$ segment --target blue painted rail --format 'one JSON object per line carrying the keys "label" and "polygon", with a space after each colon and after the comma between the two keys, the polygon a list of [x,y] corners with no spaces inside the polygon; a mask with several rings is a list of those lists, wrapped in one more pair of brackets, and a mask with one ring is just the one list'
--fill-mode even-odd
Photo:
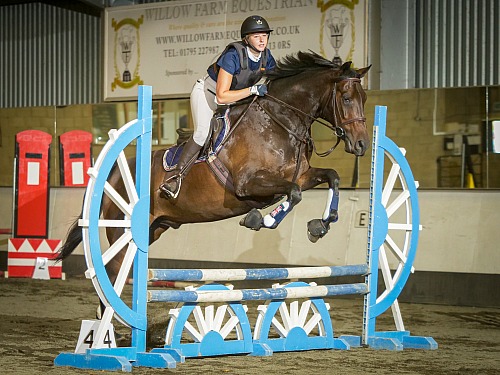
{"label": "blue painted rail", "polygon": [[270,268],[254,269],[150,269],[148,273],[149,281],[227,281],[260,280],[279,280],[302,279],[322,278],[348,276],[365,276],[368,272],[368,268],[367,264],[361,264],[357,265],[337,266],[311,267]]}
{"label": "blue painted rail", "polygon": [[245,301],[260,300],[278,300],[308,298],[347,295],[362,295],[368,293],[368,286],[364,283],[355,283],[353,284],[321,285],[322,286],[307,286],[291,288],[282,287],[262,289],[248,289],[221,291],[190,291],[168,290],[148,290],[148,302],[186,302],[204,303]]}

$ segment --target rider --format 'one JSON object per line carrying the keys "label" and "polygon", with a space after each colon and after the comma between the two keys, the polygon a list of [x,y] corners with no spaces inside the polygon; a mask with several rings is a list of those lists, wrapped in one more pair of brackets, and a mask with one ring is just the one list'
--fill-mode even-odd
{"label": "rider", "polygon": [[241,26],[241,40],[229,44],[222,53],[214,64],[207,69],[208,74],[203,78],[197,80],[192,90],[190,98],[191,108],[195,129],[193,134],[184,146],[173,175],[166,176],[159,189],[172,198],[176,198],[180,190],[182,178],[186,175],[198,156],[200,151],[208,137],[211,118],[218,105],[227,105],[253,95],[264,96],[267,92],[266,84],[256,84],[263,72],[274,69],[276,63],[270,51],[267,47],[270,33],[273,31],[266,20],[262,17],[255,15],[245,19]]}

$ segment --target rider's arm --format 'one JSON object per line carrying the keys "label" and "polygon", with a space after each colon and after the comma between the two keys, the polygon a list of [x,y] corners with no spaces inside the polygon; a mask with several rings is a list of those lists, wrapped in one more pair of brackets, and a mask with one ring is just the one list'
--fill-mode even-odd
{"label": "rider's arm", "polygon": [[217,81],[216,90],[216,99],[219,104],[229,104],[245,98],[251,95],[250,87],[237,90],[230,90],[231,82],[232,84],[233,75],[221,68],[219,72]]}

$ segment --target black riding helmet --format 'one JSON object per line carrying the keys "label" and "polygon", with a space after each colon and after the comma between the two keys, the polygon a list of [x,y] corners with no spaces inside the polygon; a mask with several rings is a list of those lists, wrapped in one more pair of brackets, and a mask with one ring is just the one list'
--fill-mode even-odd
{"label": "black riding helmet", "polygon": [[241,38],[243,39],[246,35],[254,33],[261,33],[259,32],[269,33],[273,31],[270,27],[267,21],[262,17],[257,15],[253,15],[246,18],[243,22],[241,26]]}

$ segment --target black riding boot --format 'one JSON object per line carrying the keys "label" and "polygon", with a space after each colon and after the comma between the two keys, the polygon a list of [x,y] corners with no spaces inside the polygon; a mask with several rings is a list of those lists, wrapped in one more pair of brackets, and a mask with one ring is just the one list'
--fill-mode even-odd
{"label": "black riding boot", "polygon": [[169,197],[176,198],[179,192],[181,185],[182,180],[187,174],[196,160],[202,147],[195,142],[191,136],[183,147],[179,160],[175,169],[173,170],[174,174],[169,176],[165,178],[163,182],[158,188],[163,192]]}

